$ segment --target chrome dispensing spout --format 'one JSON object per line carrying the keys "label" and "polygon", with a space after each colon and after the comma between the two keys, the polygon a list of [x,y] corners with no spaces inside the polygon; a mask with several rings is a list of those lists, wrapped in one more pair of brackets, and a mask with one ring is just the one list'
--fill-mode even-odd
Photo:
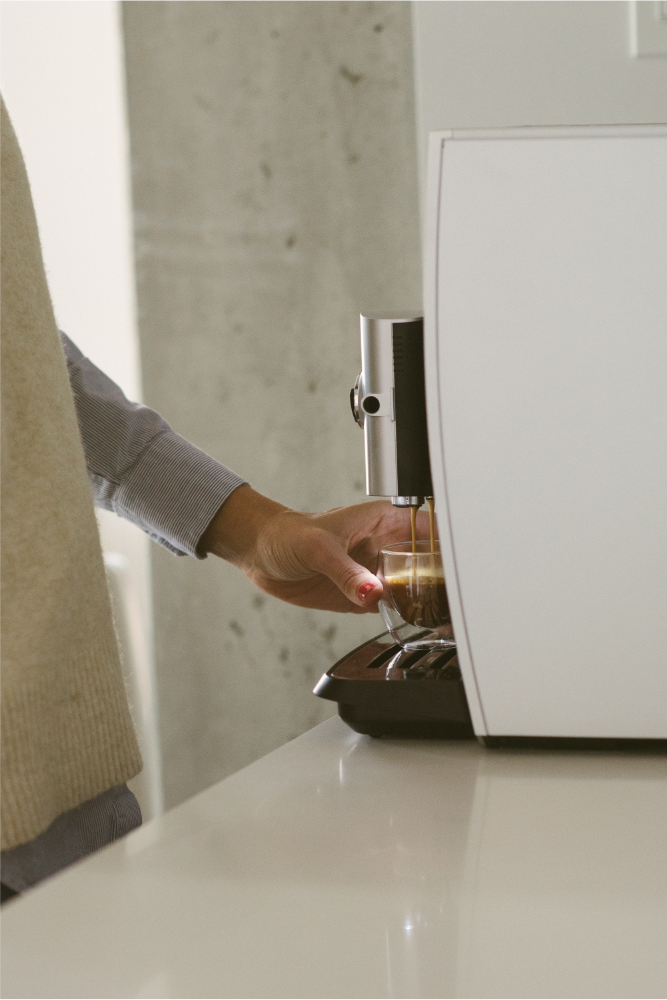
{"label": "chrome dispensing spout", "polygon": [[389,497],[395,507],[419,508],[433,491],[432,487],[429,457],[425,391],[423,333],[422,316],[408,313],[402,316],[390,315],[361,316],[361,347],[362,369],[350,394],[350,404],[355,421],[364,431],[366,479],[367,495]]}

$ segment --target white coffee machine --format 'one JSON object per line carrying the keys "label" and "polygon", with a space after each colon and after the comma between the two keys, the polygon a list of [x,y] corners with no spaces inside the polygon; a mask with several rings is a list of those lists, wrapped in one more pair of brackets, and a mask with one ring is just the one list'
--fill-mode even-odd
{"label": "white coffee machine", "polygon": [[315,693],[339,702],[339,714],[358,731],[373,735],[459,737],[473,734],[487,746],[522,745],[620,748],[667,745],[667,126],[627,126],[443,131],[431,134],[425,216],[425,314],[361,317],[362,372],[352,393],[353,413],[364,429],[368,495],[389,496],[397,506],[419,506],[432,489],[458,657],[410,659],[382,635],[345,657],[323,677]]}
{"label": "white coffee machine", "polygon": [[475,734],[488,745],[539,740],[667,740],[667,127],[626,126],[447,131],[431,134],[425,220],[425,352],[429,450],[447,584],[461,670]]}

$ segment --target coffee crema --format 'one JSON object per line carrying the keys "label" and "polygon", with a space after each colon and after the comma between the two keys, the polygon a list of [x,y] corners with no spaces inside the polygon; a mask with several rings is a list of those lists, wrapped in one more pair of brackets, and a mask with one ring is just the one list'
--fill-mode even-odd
{"label": "coffee crema", "polygon": [[396,611],[404,621],[414,626],[434,629],[443,627],[451,624],[451,620],[444,574],[440,566],[422,565],[407,573],[385,576],[385,591]]}

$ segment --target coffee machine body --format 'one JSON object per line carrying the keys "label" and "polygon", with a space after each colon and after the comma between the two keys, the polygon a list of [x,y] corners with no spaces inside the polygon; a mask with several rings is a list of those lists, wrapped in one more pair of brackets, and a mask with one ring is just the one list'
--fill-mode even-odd
{"label": "coffee machine body", "polygon": [[667,739],[667,409],[667,283],[663,277],[667,250],[667,127],[622,126],[439,132],[431,135],[425,221],[425,359],[430,458],[445,573],[460,664],[475,734],[488,745],[512,743],[600,746],[620,746]]}
{"label": "coffee machine body", "polygon": [[646,126],[447,130],[431,134],[425,211],[424,322],[418,314],[362,317],[362,370],[352,395],[353,413],[364,429],[368,495],[386,496],[399,506],[419,506],[431,492],[435,498],[443,563],[457,650],[453,663],[405,663],[383,636],[352,653],[326,674],[315,691],[339,702],[339,713],[357,730],[375,735],[475,736],[487,746],[519,745],[618,748],[667,746],[667,408],[667,283],[664,279],[667,242],[667,126]]}

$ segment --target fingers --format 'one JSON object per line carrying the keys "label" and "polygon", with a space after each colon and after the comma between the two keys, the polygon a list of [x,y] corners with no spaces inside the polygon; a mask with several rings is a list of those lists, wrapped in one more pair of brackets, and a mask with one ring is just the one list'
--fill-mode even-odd
{"label": "fingers", "polygon": [[[347,535],[353,549],[358,545],[375,546],[376,551],[385,545],[409,540],[411,536],[411,521],[409,508],[397,508],[387,501],[377,500],[347,508],[338,508],[315,516],[316,521],[322,526],[341,536]],[[419,539],[428,539],[430,535],[430,524],[428,511],[419,510],[416,519],[416,534]]]}
{"label": "fingers", "polygon": [[382,595],[382,585],[376,576],[349,556],[336,538],[325,531],[318,531],[310,546],[309,561],[312,569],[323,574],[333,582],[351,603],[362,609],[366,610],[374,608]]}
{"label": "fingers", "polygon": [[[380,549],[387,545],[409,541],[411,534],[410,509],[396,508],[386,501],[376,501],[351,508],[340,508],[315,517],[324,534],[319,543],[326,555],[311,548],[309,554],[310,565],[326,575],[345,595],[351,603],[364,610],[375,610],[382,595],[382,585],[371,570],[376,568]],[[430,520],[427,512],[419,511],[416,520],[416,536],[422,541],[430,538]]]}
{"label": "fingers", "polygon": [[[409,510],[395,508],[387,501],[378,501],[347,508],[340,508],[321,514],[302,514],[292,511],[283,511],[269,523],[269,530],[265,529],[253,551],[254,559],[244,570],[263,589],[288,602],[310,607],[323,607],[330,610],[362,613],[375,610],[382,595],[382,584],[372,570],[376,570],[379,550],[387,545],[408,541],[411,535]],[[429,539],[429,518],[427,512],[419,512],[416,520],[417,538]]]}
{"label": "fingers", "polygon": [[357,599],[362,607],[366,609],[377,604],[382,594],[383,589],[380,581],[376,578],[372,581],[368,580],[360,585],[357,591]]}

